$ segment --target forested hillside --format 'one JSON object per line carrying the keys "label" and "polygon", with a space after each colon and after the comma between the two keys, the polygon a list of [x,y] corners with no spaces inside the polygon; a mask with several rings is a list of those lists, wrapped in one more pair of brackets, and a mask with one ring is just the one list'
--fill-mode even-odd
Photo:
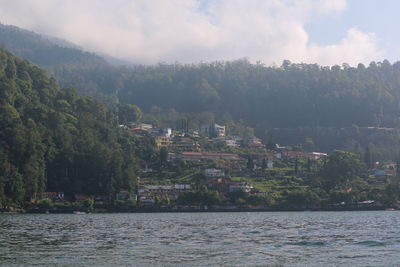
{"label": "forested hillside", "polygon": [[129,189],[134,185],[136,174],[136,140],[120,132],[116,119],[116,114],[105,105],[89,97],[82,98],[72,89],[60,90],[54,78],[49,78],[43,70],[23,60],[17,58],[4,50],[0,50],[0,203],[8,200],[12,202],[20,202],[33,196],[36,192],[51,191],[63,191],[67,194],[78,193],[112,195],[116,190]]}
{"label": "forested hillside", "polygon": [[149,111],[153,105],[163,108],[174,108],[180,112],[213,112],[218,119],[227,114],[236,120],[243,120],[254,127],[268,128],[310,126],[343,127],[355,125],[366,126],[399,127],[400,75],[400,63],[390,64],[386,61],[381,63],[373,63],[367,68],[360,64],[357,68],[335,66],[331,68],[314,65],[285,63],[278,68],[248,63],[245,59],[232,62],[203,64],[187,66],[173,65],[163,65],[151,67],[138,67],[126,78],[122,87],[116,92],[120,100],[126,102],[137,102],[144,110]]}
{"label": "forested hillside", "polygon": [[[231,62],[218,62],[187,65],[175,64],[161,64],[153,66],[118,67],[109,65],[99,57],[71,48],[61,48],[53,44],[48,47],[37,40],[40,36],[7,26],[2,26],[0,42],[17,54],[47,68],[63,87],[74,87],[82,95],[88,95],[110,103],[125,103],[136,104],[147,114],[144,118],[158,124],[166,124],[177,127],[184,118],[191,120],[193,128],[206,121],[214,121],[231,126],[231,131],[238,125],[253,127],[257,135],[263,138],[265,142],[278,142],[306,147],[327,152],[337,148],[363,153],[368,145],[380,143],[373,148],[380,157],[393,158],[397,153],[392,144],[398,142],[400,135],[396,129],[390,131],[381,128],[396,128],[400,126],[400,63],[372,62],[367,66],[360,64],[355,68],[348,65],[326,67],[315,64],[293,64],[286,60],[280,67],[268,67],[261,64],[253,64],[244,59]],[[358,134],[352,134],[354,127],[359,128]]]}
{"label": "forested hillside", "polygon": [[89,96],[93,96],[101,100],[109,102],[115,102],[115,98],[109,97],[108,93],[110,83],[118,73],[117,68],[113,67],[103,58],[95,54],[83,51],[79,47],[64,40],[60,39],[43,36],[14,26],[0,24],[0,46],[11,52],[17,56],[27,60],[45,69],[57,78],[62,87],[73,87],[78,89],[80,95]]}

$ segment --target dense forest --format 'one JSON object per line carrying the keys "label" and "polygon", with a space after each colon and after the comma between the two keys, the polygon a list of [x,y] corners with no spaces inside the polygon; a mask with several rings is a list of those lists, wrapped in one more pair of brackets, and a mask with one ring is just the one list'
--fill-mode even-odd
{"label": "dense forest", "polygon": [[7,199],[12,202],[19,203],[33,196],[36,192],[51,191],[63,191],[67,194],[78,193],[112,195],[118,190],[125,189],[130,189],[135,185],[136,173],[137,153],[141,146],[134,138],[119,130],[116,113],[107,106],[89,97],[80,98],[74,89],[65,89],[61,90],[54,79],[49,77],[43,70],[23,60],[17,58],[4,50],[0,50],[0,203],[4,203]]}
{"label": "dense forest", "polygon": [[281,143],[299,146],[303,148],[328,152],[338,148],[362,154],[369,148],[377,159],[394,159],[399,156],[394,144],[400,144],[400,135],[397,129],[400,125],[400,62],[371,62],[367,67],[360,63],[356,68],[345,64],[328,67],[311,64],[294,64],[285,60],[281,66],[266,66],[261,63],[253,64],[244,59],[228,62],[199,63],[190,65],[172,64],[160,64],[153,66],[139,66],[127,67],[111,65],[100,57],[72,47],[64,47],[40,36],[11,26],[0,26],[0,43],[16,54],[46,68],[60,83],[63,87],[73,87],[82,95],[92,96],[109,103],[137,104],[147,115],[143,118],[157,124],[179,127],[182,119],[189,119],[195,129],[199,124],[209,121],[227,124],[234,134],[245,126],[253,128],[257,136],[263,138],[266,143]]}

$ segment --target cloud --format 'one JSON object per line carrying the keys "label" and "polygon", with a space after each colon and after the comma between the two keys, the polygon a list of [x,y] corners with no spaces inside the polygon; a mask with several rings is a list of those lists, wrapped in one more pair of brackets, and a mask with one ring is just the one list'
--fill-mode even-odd
{"label": "cloud", "polygon": [[309,58],[314,60],[316,62],[320,61],[325,62],[338,62],[338,56],[344,62],[348,63],[351,65],[355,65],[361,62],[368,63],[373,60],[377,59],[381,60],[384,52],[377,50],[375,43],[376,38],[374,34],[370,33],[361,33],[357,28],[352,28],[348,30],[347,35],[339,44],[320,47],[319,46],[311,45],[309,48]]}
{"label": "cloud", "polygon": [[238,0],[134,0],[84,0],[0,0],[0,18],[3,23],[12,24],[41,33],[67,39],[89,50],[140,63],[175,62],[189,63],[202,61],[229,60],[246,57],[253,61],[261,61],[267,64],[279,63],[286,58],[294,62],[315,62],[326,65],[339,64],[343,62],[354,64],[379,59],[383,54],[377,47],[374,34],[360,32],[354,28],[349,30],[347,36],[339,43],[326,46],[320,46],[309,43],[308,35],[304,28],[305,23],[313,19],[317,15],[340,12],[346,8],[346,0],[252,0],[248,1]]}

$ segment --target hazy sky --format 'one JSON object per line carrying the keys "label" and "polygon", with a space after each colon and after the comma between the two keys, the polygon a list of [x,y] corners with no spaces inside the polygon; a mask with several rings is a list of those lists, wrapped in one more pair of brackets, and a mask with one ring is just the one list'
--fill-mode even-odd
{"label": "hazy sky", "polygon": [[399,60],[400,49],[399,20],[400,0],[111,0],[0,0],[0,21],[5,24],[12,24],[41,33],[66,39],[91,51],[99,52],[138,63],[177,62],[186,63],[236,59],[246,57],[254,62],[259,60],[268,65],[273,64],[280,65],[285,58],[295,62],[317,63],[325,65],[340,64],[344,62],[354,65],[361,62],[379,61],[386,58],[393,62]]}

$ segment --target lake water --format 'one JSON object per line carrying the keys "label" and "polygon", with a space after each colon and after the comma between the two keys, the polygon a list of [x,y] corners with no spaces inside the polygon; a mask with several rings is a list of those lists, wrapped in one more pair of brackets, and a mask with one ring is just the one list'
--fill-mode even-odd
{"label": "lake water", "polygon": [[0,265],[5,266],[184,266],[204,266],[208,265],[239,266],[287,265],[292,266],[387,266],[400,265],[400,211],[371,211],[369,212],[289,212],[175,213],[97,214],[32,214],[0,215]]}

